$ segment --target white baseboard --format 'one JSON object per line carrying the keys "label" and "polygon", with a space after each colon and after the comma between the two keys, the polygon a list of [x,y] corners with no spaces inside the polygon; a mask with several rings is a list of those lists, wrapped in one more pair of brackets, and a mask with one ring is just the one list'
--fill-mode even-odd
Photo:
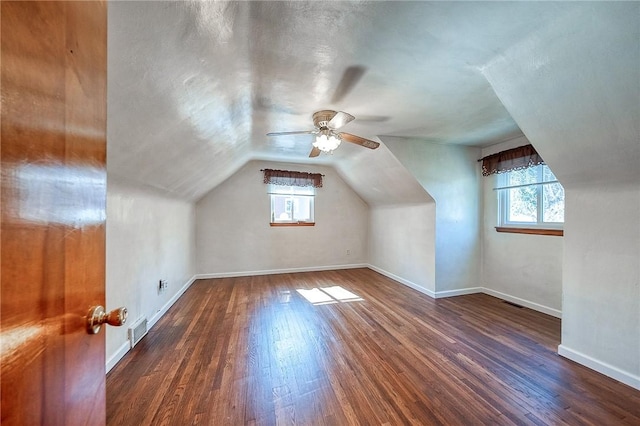
{"label": "white baseboard", "polygon": [[182,295],[193,283],[197,279],[197,275],[194,275],[183,287],[178,290],[170,300],[165,303],[165,305],[149,319],[148,326],[149,331],[157,322],[171,307]]}
{"label": "white baseboard", "polygon": [[489,295],[526,307],[558,318],[562,318],[562,311],[552,308],[533,302],[513,296],[494,290],[482,286],[482,292]]}
{"label": "white baseboard", "polygon": [[558,354],[562,356],[603,374],[636,389],[640,390],[640,377],[619,369],[611,365],[593,358],[587,355],[561,344],[558,347]]}
{"label": "white baseboard", "polygon": [[403,278],[392,273],[377,267],[373,265],[367,265],[368,268],[373,270],[391,279],[429,296],[430,297],[435,298],[436,294],[432,291]]}
{"label": "white baseboard", "polygon": [[[195,275],[166,303],[148,322],[148,329],[150,330],[157,322],[179,298],[193,283],[197,279]],[[126,355],[130,349],[130,344],[127,339],[116,351],[116,352],[109,357],[106,362],[106,374]]]}
{"label": "white baseboard", "polygon": [[470,288],[459,289],[453,290],[439,291],[435,293],[435,298],[444,298],[470,294],[483,293],[484,289],[481,287],[472,287]]}
{"label": "white baseboard", "polygon": [[264,275],[281,274],[305,272],[336,270],[348,269],[365,268],[369,266],[366,264],[347,264],[343,265],[334,265],[310,267],[291,268],[250,271],[229,272],[197,274],[194,279],[206,279],[223,278]]}
{"label": "white baseboard", "polygon": [[120,346],[114,354],[113,353],[106,362],[106,374],[126,355],[130,348],[130,344],[128,340]]}
{"label": "white baseboard", "polygon": [[533,310],[547,314],[558,318],[562,318],[562,311],[510,295],[484,287],[472,287],[461,289],[438,291],[435,292],[420,286],[412,282],[385,270],[369,264],[367,267],[400,283],[408,286],[433,298],[444,298],[479,293],[487,294],[498,298],[504,300],[524,306]]}

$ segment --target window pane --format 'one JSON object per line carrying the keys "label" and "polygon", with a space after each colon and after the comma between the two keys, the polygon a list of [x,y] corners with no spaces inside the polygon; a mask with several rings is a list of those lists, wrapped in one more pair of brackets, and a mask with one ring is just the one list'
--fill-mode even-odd
{"label": "window pane", "polygon": [[516,188],[508,190],[509,191],[508,222],[520,222],[537,223],[537,193],[536,186],[530,186],[528,187]]}
{"label": "window pane", "polygon": [[292,202],[291,197],[279,195],[272,195],[273,215],[273,221],[288,221],[292,220],[292,208],[291,210]]}
{"label": "window pane", "polygon": [[272,204],[272,222],[313,222],[313,196],[303,196],[289,195],[271,194]]}
{"label": "window pane", "polygon": [[561,184],[557,183],[551,184],[543,185],[543,222],[555,222],[560,223],[564,222],[564,190]]}
{"label": "window pane", "polygon": [[311,210],[311,197],[293,197],[293,219],[297,221],[304,221],[308,222],[312,221]]}
{"label": "window pane", "polygon": [[512,171],[508,173],[508,182],[507,186],[511,186],[527,184],[534,183],[538,181],[538,167],[530,167],[525,169]]}
{"label": "window pane", "polygon": [[535,184],[537,183],[557,181],[556,177],[546,164],[521,170],[507,172],[501,175],[498,186],[507,187],[518,187],[514,188],[501,190],[499,198],[499,226],[516,226],[526,224],[527,227],[557,227],[564,222],[564,191],[561,183],[549,184]]}
{"label": "window pane", "polygon": [[543,165],[543,182],[553,181],[557,180],[557,179],[554,174],[551,170],[547,165]]}

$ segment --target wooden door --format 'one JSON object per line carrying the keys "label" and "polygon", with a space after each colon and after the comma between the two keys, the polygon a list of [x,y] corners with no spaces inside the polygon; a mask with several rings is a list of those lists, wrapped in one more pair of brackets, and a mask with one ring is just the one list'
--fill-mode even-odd
{"label": "wooden door", "polygon": [[1,288],[0,292],[1,384],[1,425],[99,425],[105,423],[105,334],[88,335],[85,329],[85,317],[91,305],[104,305],[106,170],[106,2],[17,2],[1,1],[1,88],[2,96],[1,149]]}

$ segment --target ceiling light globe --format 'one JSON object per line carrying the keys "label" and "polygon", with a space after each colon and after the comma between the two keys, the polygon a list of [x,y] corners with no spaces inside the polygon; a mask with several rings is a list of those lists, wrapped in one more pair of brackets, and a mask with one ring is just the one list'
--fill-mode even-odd
{"label": "ceiling light globe", "polygon": [[317,135],[313,146],[322,151],[329,153],[339,147],[341,140],[338,136],[329,131],[323,131]]}

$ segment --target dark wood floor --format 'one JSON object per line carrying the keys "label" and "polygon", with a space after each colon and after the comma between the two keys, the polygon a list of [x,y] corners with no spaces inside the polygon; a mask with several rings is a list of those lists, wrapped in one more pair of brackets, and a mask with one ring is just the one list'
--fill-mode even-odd
{"label": "dark wood floor", "polygon": [[[145,337],[107,376],[107,419],[109,425],[238,425],[253,424],[354,425],[440,424],[449,425],[496,424],[592,424],[597,425],[640,424],[640,392],[556,355],[560,337],[560,320],[480,294],[434,300],[368,269],[205,280],[197,281]],[[347,300],[338,293],[333,301],[318,289],[314,294],[335,303],[313,304],[300,295],[296,289],[330,288],[338,285],[363,299]]]}

